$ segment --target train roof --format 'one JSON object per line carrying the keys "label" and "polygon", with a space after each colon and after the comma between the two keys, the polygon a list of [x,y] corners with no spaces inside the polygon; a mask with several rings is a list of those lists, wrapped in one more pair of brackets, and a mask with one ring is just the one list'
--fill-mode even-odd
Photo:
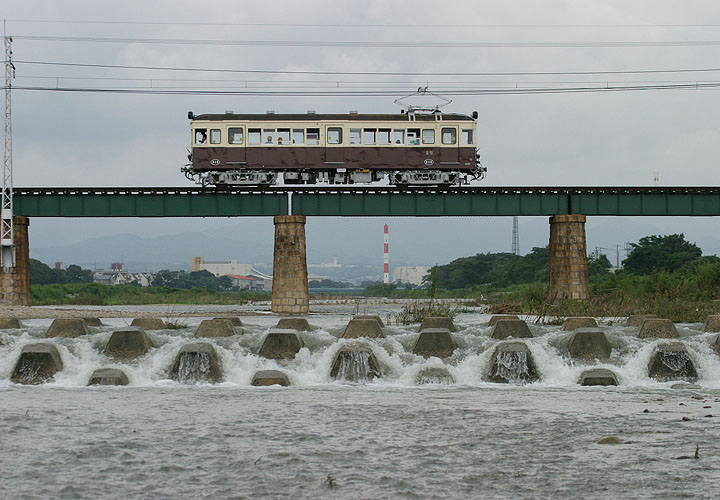
{"label": "train roof", "polygon": [[[192,112],[188,114],[194,120],[217,121],[239,120],[248,121],[366,121],[406,121],[411,123],[407,114],[359,114],[355,113],[339,114],[275,114],[271,113],[263,114],[239,114],[231,113],[194,115]],[[474,121],[472,117],[463,114],[447,113],[442,113],[442,121]],[[415,114],[415,121],[425,122],[430,121],[435,122],[437,118],[433,114]]]}

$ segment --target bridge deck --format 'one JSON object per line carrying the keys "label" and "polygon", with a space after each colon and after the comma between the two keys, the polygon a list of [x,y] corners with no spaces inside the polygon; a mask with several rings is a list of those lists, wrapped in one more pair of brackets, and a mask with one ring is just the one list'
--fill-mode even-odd
{"label": "bridge deck", "polygon": [[400,189],[386,186],[316,187],[294,186],[265,188],[235,188],[231,189],[166,187],[150,188],[115,187],[97,188],[15,188],[14,193],[14,214],[32,217],[202,217],[267,216],[288,214],[288,194],[292,194],[292,213],[313,216],[542,216],[561,214],[640,216],[720,216],[720,187],[488,187],[420,188]]}

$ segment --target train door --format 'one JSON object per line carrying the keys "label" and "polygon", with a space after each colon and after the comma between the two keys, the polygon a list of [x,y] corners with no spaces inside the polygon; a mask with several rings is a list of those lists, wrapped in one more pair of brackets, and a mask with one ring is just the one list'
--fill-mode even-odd
{"label": "train door", "polygon": [[244,127],[228,127],[227,140],[228,144],[227,151],[227,159],[226,163],[228,167],[231,167],[246,164],[246,149],[245,145],[247,141]]}
{"label": "train door", "polygon": [[457,127],[441,127],[441,134],[440,159],[440,164],[459,164],[459,149]]}
{"label": "train door", "polygon": [[343,130],[342,126],[338,125],[327,125],[325,128],[325,163],[344,164]]}

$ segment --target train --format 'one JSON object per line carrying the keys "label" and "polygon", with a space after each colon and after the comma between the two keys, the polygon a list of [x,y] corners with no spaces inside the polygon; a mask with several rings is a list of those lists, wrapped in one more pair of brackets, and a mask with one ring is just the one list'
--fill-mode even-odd
{"label": "train", "polygon": [[436,112],[424,114],[404,110],[397,114],[362,114],[355,112],[344,114],[277,114],[270,112],[263,114],[196,114],[188,111],[188,118],[191,122],[191,148],[188,155],[189,163],[180,169],[187,178],[203,186],[229,187],[234,186],[268,186],[276,184],[282,178],[283,184],[370,184],[386,179],[389,184],[400,187],[417,186],[450,186],[485,177],[486,168],[481,164],[476,143],[476,111],[469,115]]}

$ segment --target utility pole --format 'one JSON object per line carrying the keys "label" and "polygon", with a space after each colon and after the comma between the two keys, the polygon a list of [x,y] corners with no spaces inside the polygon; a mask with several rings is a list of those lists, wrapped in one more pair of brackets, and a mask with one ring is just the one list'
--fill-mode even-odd
{"label": "utility pole", "polygon": [[518,220],[518,216],[513,216],[513,221],[512,244],[512,253],[519,256],[519,235]]}
{"label": "utility pole", "polygon": [[5,109],[4,132],[4,161],[2,194],[0,202],[0,265],[4,268],[15,268],[15,249],[13,237],[13,176],[12,153],[12,126],[11,103],[11,92],[12,80],[15,75],[15,69],[12,59],[12,38],[6,35],[5,20],[3,24],[5,55]]}

